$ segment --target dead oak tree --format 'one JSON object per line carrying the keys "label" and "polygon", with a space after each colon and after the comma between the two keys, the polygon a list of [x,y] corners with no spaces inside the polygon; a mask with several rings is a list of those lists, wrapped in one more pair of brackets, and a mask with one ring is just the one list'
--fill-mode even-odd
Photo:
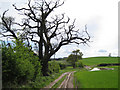
{"label": "dead oak tree", "polygon": [[[44,76],[48,75],[48,61],[52,55],[54,55],[62,46],[67,45],[71,43],[81,44],[82,43],[87,43],[90,39],[90,37],[87,31],[87,27],[85,27],[85,29],[83,33],[81,34],[79,29],[76,30],[75,27],[75,19],[70,25],[70,19],[68,16],[66,19],[65,14],[57,15],[55,15],[51,17],[51,15],[54,10],[55,9],[63,5],[64,3],[65,2],[60,2],[60,0],[53,1],[41,0],[38,2],[31,3],[31,1],[29,0],[28,4],[26,5],[29,7],[25,8],[19,8],[15,5],[13,5],[16,10],[20,12],[21,15],[24,15],[24,19],[23,19],[22,23],[13,23],[23,28],[24,34],[25,35],[24,39],[30,40],[38,45],[39,51],[38,49],[39,57],[40,62],[41,60],[42,68],[42,72]],[[10,30],[7,24],[4,20],[4,16],[6,12],[4,12],[2,19],[2,21],[6,27],[7,31],[8,31],[11,33],[13,37],[17,39],[17,38],[14,31]],[[36,38],[37,36],[37,40]]]}

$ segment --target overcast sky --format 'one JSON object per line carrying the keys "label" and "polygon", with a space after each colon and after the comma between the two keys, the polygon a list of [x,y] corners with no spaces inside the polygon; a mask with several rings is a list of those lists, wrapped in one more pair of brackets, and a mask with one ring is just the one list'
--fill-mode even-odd
{"label": "overcast sky", "polygon": [[[82,45],[70,45],[64,46],[56,53],[56,57],[65,57],[69,55],[73,50],[78,49],[84,53],[83,57],[87,57],[102,56],[108,56],[110,52],[112,56],[117,56],[118,54],[118,1],[120,1],[120,0],[65,0],[65,4],[57,9],[55,11],[56,14],[64,13],[72,19],[70,20],[74,20],[76,17],[76,27],[81,29],[81,30],[85,28],[83,27],[87,24],[88,31],[91,37],[91,42],[87,44],[89,44],[89,46],[85,45],[85,46],[81,44]],[[2,14],[2,12],[8,9],[9,9],[9,15],[13,15],[19,17],[18,15],[13,12],[13,8],[11,4],[16,3],[17,6],[24,6],[25,1],[27,2],[27,0],[4,0],[0,0],[0,14]]]}

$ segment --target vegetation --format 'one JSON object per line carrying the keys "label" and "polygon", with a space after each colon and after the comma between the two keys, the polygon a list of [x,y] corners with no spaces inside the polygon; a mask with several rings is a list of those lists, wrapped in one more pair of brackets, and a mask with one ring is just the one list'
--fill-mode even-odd
{"label": "vegetation", "polygon": [[118,63],[118,61],[119,57],[92,57],[90,58],[84,58],[82,61],[84,65],[97,65],[103,63],[109,64],[110,63]]}
{"label": "vegetation", "polygon": [[2,44],[2,74],[3,87],[12,86],[9,84],[25,84],[30,81],[31,81],[37,77],[37,76],[42,75],[41,72],[41,65],[37,56],[35,56],[33,52],[29,50],[29,48],[24,45],[26,44],[21,42],[23,41],[16,41],[12,43],[14,44],[9,46],[6,46],[5,42],[3,43]]}
{"label": "vegetation", "polygon": [[[18,32],[20,37],[20,39],[24,41],[27,42],[27,46],[32,48],[31,44],[34,43],[38,49],[38,51],[39,61],[41,62],[42,70],[41,68],[42,73],[44,76],[48,76],[48,62],[52,55],[53,56],[62,46],[67,45],[71,43],[79,44],[84,43],[84,44],[88,42],[90,39],[90,37],[87,31],[87,27],[85,25],[85,29],[83,33],[82,31],[81,34],[79,29],[75,29],[75,20],[71,23],[70,24],[70,19],[69,17],[65,17],[65,14],[57,15],[53,15],[51,18],[51,15],[55,9],[63,5],[65,3],[58,0],[53,0],[49,1],[45,0],[35,1],[28,0],[27,7],[23,7],[19,8],[14,4],[13,5],[14,9],[19,12],[19,14],[23,15],[21,20],[20,21],[22,22],[16,21],[15,22],[15,18],[8,16],[6,16],[7,10],[1,15],[1,21],[3,22],[0,22],[1,27],[1,34],[3,37],[12,38],[16,40],[18,40],[19,38],[17,34]],[[36,38],[37,36],[37,40]]]}
{"label": "vegetation", "polygon": [[[44,77],[41,72],[41,64],[40,64],[38,56],[35,55],[26,45],[26,44],[21,41],[13,41],[11,45],[10,43],[9,46],[4,42],[2,44],[2,68],[3,84],[3,88],[19,88],[17,87],[26,88],[42,88],[44,87],[57,78],[64,72],[62,70],[60,73],[60,67],[58,62],[56,61],[49,61],[49,71],[48,69],[49,76]],[[64,63],[62,67],[63,69],[64,65]]]}
{"label": "vegetation", "polygon": [[84,68],[84,66],[82,62],[82,61],[79,60],[78,62],[75,62],[75,66],[80,68]]}
{"label": "vegetation", "polygon": [[[57,78],[63,73],[70,70],[71,69],[60,70],[60,69],[64,69],[66,65],[65,64],[61,62],[61,63],[54,60],[55,61],[49,61],[49,76],[43,76],[41,72],[41,64],[40,64],[38,56],[27,47],[26,44],[21,41],[13,41],[12,43],[7,45],[5,42],[2,42],[2,65],[3,73],[2,71],[3,77],[3,88],[42,88],[49,84],[49,83],[53,81]],[[61,68],[60,67],[61,64]]]}
{"label": "vegetation", "polygon": [[[90,72],[83,68],[85,66],[82,64],[89,65],[97,65],[103,63],[118,63],[118,58],[116,57],[100,57],[86,58],[82,60],[77,60],[79,61],[75,62],[76,68],[69,67],[65,64],[67,64],[64,60],[58,61],[53,60],[48,62],[48,72],[49,76],[43,76],[41,70],[41,64],[40,64],[38,56],[35,55],[33,51],[32,52],[28,46],[27,48],[27,45],[21,41],[16,41],[18,40],[12,42],[12,44],[7,45],[4,41],[2,44],[2,57],[3,61],[2,62],[3,70],[2,75],[3,73],[3,88],[7,87],[20,88],[42,88],[46,86],[59,77],[62,73],[70,71],[78,71],[74,73],[75,80],[74,84],[77,85],[78,88],[117,88],[118,74],[117,69],[118,71],[118,67],[116,66],[106,66],[109,68],[115,68],[115,70],[103,71],[96,71]],[[54,88],[58,87],[61,82],[63,81],[65,77],[63,77],[60,81],[53,86],[53,88]],[[111,83],[112,81],[112,85]],[[80,68],[77,68],[78,67]],[[9,78],[11,79],[8,79]]]}
{"label": "vegetation", "polygon": [[64,63],[59,63],[60,68],[61,70],[66,68],[68,66]]}
{"label": "vegetation", "polygon": [[[53,73],[48,76],[40,76],[35,79],[35,81],[28,84],[30,88],[43,88],[48,85],[56,79],[63,73],[65,72],[63,71],[62,71],[58,73]],[[23,87],[26,88],[26,87],[27,86]]]}
{"label": "vegetation", "polygon": [[[78,68],[74,69],[71,67],[67,67],[64,69],[59,71],[59,73],[53,73],[49,75],[51,76],[40,76],[34,81],[36,82],[32,82],[30,85],[29,83],[29,87],[40,88],[42,88],[48,85],[56,79],[63,73],[71,71],[80,70]],[[61,80],[57,82],[59,83],[52,88],[56,88],[58,85],[59,84],[62,82]],[[65,77],[64,76],[64,78],[65,78]]]}
{"label": "vegetation", "polygon": [[111,70],[105,70],[101,71],[93,71],[91,72],[87,71],[75,72],[74,76],[76,80],[75,79],[76,83],[76,86],[79,88],[118,88],[118,72],[116,69],[115,71]]}
{"label": "vegetation", "polygon": [[73,67],[74,69],[76,67],[75,63],[78,64],[76,62],[81,59],[82,59],[83,54],[81,54],[83,53],[79,51],[81,50],[76,50],[71,52],[73,53],[69,55],[66,61],[70,63]]}
{"label": "vegetation", "polygon": [[81,60],[83,55],[82,51],[81,53],[79,49],[72,51],[72,54],[75,55],[76,55],[76,59],[79,60],[77,59]]}
{"label": "vegetation", "polygon": [[52,88],[58,88],[62,82],[63,82],[67,75],[63,76],[55,85],[54,84]]}
{"label": "vegetation", "polygon": [[55,60],[53,61],[49,61],[48,66],[48,73],[50,74],[55,73],[59,73],[60,68],[59,63],[58,64]]}
{"label": "vegetation", "polygon": [[[84,65],[94,66],[103,63],[118,63],[118,57],[102,57],[86,58],[82,59],[83,53],[78,50],[72,51],[72,55],[71,53],[66,60],[66,58],[60,61],[49,61],[50,59],[62,46],[70,44],[70,43],[81,44],[81,43],[85,44],[90,41],[90,37],[87,31],[87,27],[85,24],[85,29],[81,34],[79,29],[75,30],[76,29],[75,24],[75,19],[71,24],[70,22],[70,18],[65,18],[65,14],[57,15],[56,15],[51,18],[51,15],[54,10],[59,7],[63,5],[65,3],[58,0],[50,0],[52,1],[42,0],[33,2],[29,0],[27,5],[28,7],[23,8],[25,7],[18,8],[14,3],[13,7],[22,15],[23,15],[22,22],[16,21],[15,22],[15,18],[8,16],[6,16],[7,10],[1,15],[0,30],[1,30],[0,34],[8,39],[14,40],[11,42],[13,43],[8,43],[2,42],[0,46],[2,49],[2,81],[3,88],[43,88],[59,77],[62,73],[70,71],[77,71],[74,76],[76,80],[76,84],[78,88],[117,88],[118,76],[117,67],[112,67],[116,69],[115,70],[90,72],[85,70]],[[36,50],[37,52],[38,50],[38,55],[34,53],[32,44],[35,44]],[[53,87],[58,87],[59,84],[63,81],[66,76],[65,76]],[[73,66],[72,67],[68,67],[69,63]],[[113,66],[109,67],[110,68]]]}
{"label": "vegetation", "polygon": [[[76,87],[81,88],[118,88],[118,67],[120,66],[105,66],[103,67],[103,66],[99,68],[114,68],[114,70],[107,70],[95,71],[91,71],[91,72],[85,69],[78,70],[78,71],[74,73],[74,87],[78,86]],[[82,60],[81,61],[84,65],[97,66],[98,64],[105,63],[118,63],[118,57],[93,57],[89,58],[85,58]]]}

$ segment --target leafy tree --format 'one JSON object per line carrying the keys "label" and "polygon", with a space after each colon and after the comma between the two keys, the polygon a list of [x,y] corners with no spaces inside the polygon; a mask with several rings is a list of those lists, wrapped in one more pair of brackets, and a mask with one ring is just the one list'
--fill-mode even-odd
{"label": "leafy tree", "polygon": [[65,63],[61,62],[59,62],[59,65],[61,70],[66,68],[67,65]]}
{"label": "leafy tree", "polygon": [[76,56],[76,59],[80,59],[78,60],[82,59],[83,53],[79,51],[81,50],[78,49],[73,51],[72,50],[72,54]]}
{"label": "leafy tree", "polygon": [[75,63],[77,60],[75,55],[72,54],[68,56],[67,61],[67,62],[72,63],[70,64],[74,67],[72,68],[75,68]]}
{"label": "leafy tree", "polygon": [[49,74],[56,73],[57,72],[58,73],[60,69],[59,62],[58,64],[55,60],[53,61],[49,61],[48,66],[48,70]]}
{"label": "leafy tree", "polygon": [[69,55],[67,59],[67,62],[71,63],[74,69],[76,66],[75,64],[80,58],[81,60],[83,55],[82,52],[79,51],[81,50],[76,50],[71,52],[73,53]]}
{"label": "leafy tree", "polygon": [[[67,19],[65,16],[65,14],[57,15],[51,17],[52,12],[57,8],[63,5],[64,3],[63,1],[61,4],[60,0],[49,0],[42,0],[34,2],[31,3],[31,0],[29,0],[27,5],[28,5],[27,9],[26,7],[20,8],[16,7],[16,5],[13,5],[15,9],[21,13],[24,17],[22,23],[15,22],[14,19],[10,18],[8,20],[5,16],[5,15],[7,11],[4,12],[1,18],[2,19],[2,23],[1,23],[3,26],[2,31],[3,29],[2,35],[6,37],[14,37],[14,39],[18,39],[17,35],[16,33],[20,31],[21,33],[20,32],[21,39],[25,40],[28,42],[28,46],[30,46],[29,40],[37,44],[39,50],[38,51],[39,57],[39,61],[41,61],[43,75],[48,75],[48,61],[52,55],[54,55],[62,46],[67,45],[71,43],[81,44],[82,43],[87,43],[90,39],[90,37],[87,31],[87,27],[85,25],[85,31],[81,34],[79,29],[75,29],[75,19],[72,24],[71,22],[70,24],[70,20],[69,16]],[[5,32],[9,32],[11,34],[6,35]],[[16,25],[18,27],[20,27],[15,29]],[[37,40],[36,38],[37,36]]]}
{"label": "leafy tree", "polygon": [[75,66],[81,68],[85,67],[84,66],[82,62],[83,61],[77,60],[79,61],[75,62]]}

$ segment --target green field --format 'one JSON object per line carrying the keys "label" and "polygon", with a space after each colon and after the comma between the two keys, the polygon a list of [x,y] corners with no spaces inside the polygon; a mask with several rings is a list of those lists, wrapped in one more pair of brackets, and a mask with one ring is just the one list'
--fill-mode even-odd
{"label": "green field", "polygon": [[[78,71],[74,73],[74,79],[75,77],[74,82],[76,87],[77,86],[79,88],[118,88],[118,66],[106,66],[107,69],[108,68],[114,68],[114,70],[106,70],[94,71],[90,71],[84,70]],[[90,58],[84,58],[82,61],[84,65],[89,65],[91,66],[100,64],[104,63],[105,64],[114,63],[118,63],[118,57],[94,57]],[[105,68],[106,67],[101,67],[101,68]]]}
{"label": "green field", "polygon": [[93,57],[89,58],[83,58],[82,61],[84,65],[97,65],[103,63],[107,63],[105,64],[112,63],[118,63],[118,58],[120,61],[120,58],[116,57]]}
{"label": "green field", "polygon": [[116,69],[115,71],[111,70],[104,70],[102,71],[95,71],[89,72],[91,71],[76,72],[74,75],[74,76],[76,80],[76,84],[78,88],[118,88],[118,72]]}

